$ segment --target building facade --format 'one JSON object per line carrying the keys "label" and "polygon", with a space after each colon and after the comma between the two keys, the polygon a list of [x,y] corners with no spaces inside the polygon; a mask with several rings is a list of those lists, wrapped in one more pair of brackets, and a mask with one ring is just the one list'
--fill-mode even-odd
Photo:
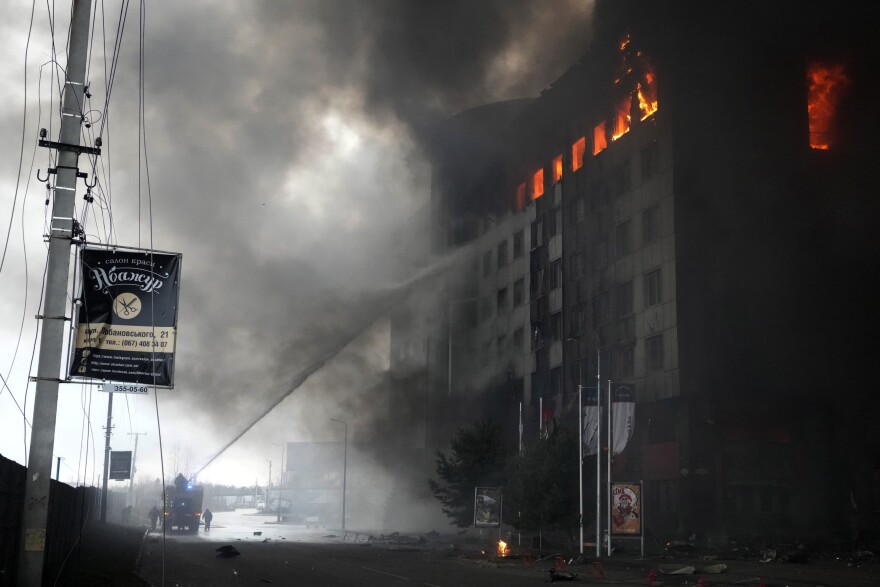
{"label": "building facade", "polygon": [[[614,481],[644,480],[652,531],[663,538],[678,534],[711,541],[778,531],[813,535],[848,532],[853,500],[868,519],[880,504],[880,452],[870,424],[877,407],[878,376],[869,366],[875,345],[878,242],[872,230],[877,217],[877,178],[873,168],[878,140],[878,51],[871,41],[876,19],[866,5],[853,4],[830,16],[792,11],[793,6],[744,2],[722,8],[686,3],[673,8],[640,2],[598,2],[591,51],[535,100],[486,106],[458,116],[438,136],[431,222],[435,252],[465,250],[442,289],[441,305],[425,335],[433,349],[425,392],[449,407],[446,416],[472,417],[481,412],[503,424],[513,446],[521,435],[533,439],[541,422],[577,429],[577,387],[625,383],[636,389],[635,433],[612,467]],[[525,424],[517,425],[521,405]]]}

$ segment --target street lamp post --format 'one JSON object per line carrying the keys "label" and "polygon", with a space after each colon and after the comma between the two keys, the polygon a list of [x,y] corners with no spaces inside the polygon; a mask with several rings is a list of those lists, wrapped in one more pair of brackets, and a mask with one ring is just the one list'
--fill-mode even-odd
{"label": "street lamp post", "polygon": [[346,524],[345,520],[346,506],[347,473],[347,423],[340,420],[331,418],[331,421],[343,424],[345,432],[344,441],[343,485],[342,500],[342,526],[341,528],[344,535],[345,532]]}
{"label": "street lamp post", "polygon": [[284,472],[285,464],[284,460],[285,448],[285,443],[281,442],[279,443],[272,443],[273,445],[281,447],[281,469],[279,487],[279,492],[277,510],[277,517],[276,521],[280,523],[281,521],[281,507],[284,476]]}

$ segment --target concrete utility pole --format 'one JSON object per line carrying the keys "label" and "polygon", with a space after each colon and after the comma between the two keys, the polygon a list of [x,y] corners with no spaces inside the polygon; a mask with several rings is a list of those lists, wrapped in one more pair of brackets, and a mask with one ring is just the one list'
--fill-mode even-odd
{"label": "concrete utility pole", "polygon": [[107,419],[105,430],[105,448],[103,474],[103,481],[101,499],[100,521],[103,523],[106,522],[106,516],[108,493],[109,469],[111,448],[110,443],[110,439],[112,432],[112,415],[113,393],[109,392]]}
{"label": "concrete utility pole", "polygon": [[94,151],[79,146],[84,107],[83,100],[91,8],[91,0],[73,0],[66,76],[64,83],[59,144],[40,143],[58,150],[57,177],[50,230],[44,311],[34,403],[29,459],[24,494],[17,585],[38,587],[42,583],[43,565],[49,504],[49,493],[55,430],[60,370],[67,318],[70,253],[74,231],[75,196],[79,153]]}

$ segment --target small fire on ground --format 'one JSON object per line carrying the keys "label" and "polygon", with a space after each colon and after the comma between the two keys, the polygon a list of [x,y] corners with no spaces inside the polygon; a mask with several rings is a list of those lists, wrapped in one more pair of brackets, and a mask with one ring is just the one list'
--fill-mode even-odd
{"label": "small fire on ground", "polygon": [[506,542],[499,540],[498,545],[497,552],[498,556],[503,557],[510,554],[510,550]]}

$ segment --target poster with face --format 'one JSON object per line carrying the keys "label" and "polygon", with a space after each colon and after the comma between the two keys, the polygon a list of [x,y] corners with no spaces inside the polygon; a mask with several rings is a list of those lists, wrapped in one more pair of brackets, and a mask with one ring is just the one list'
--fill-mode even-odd
{"label": "poster with face", "polygon": [[502,494],[502,488],[482,487],[475,488],[474,521],[475,527],[500,527],[501,522]]}
{"label": "poster with face", "polygon": [[641,497],[641,483],[612,483],[611,488],[611,535],[617,535],[638,536],[642,534]]}

